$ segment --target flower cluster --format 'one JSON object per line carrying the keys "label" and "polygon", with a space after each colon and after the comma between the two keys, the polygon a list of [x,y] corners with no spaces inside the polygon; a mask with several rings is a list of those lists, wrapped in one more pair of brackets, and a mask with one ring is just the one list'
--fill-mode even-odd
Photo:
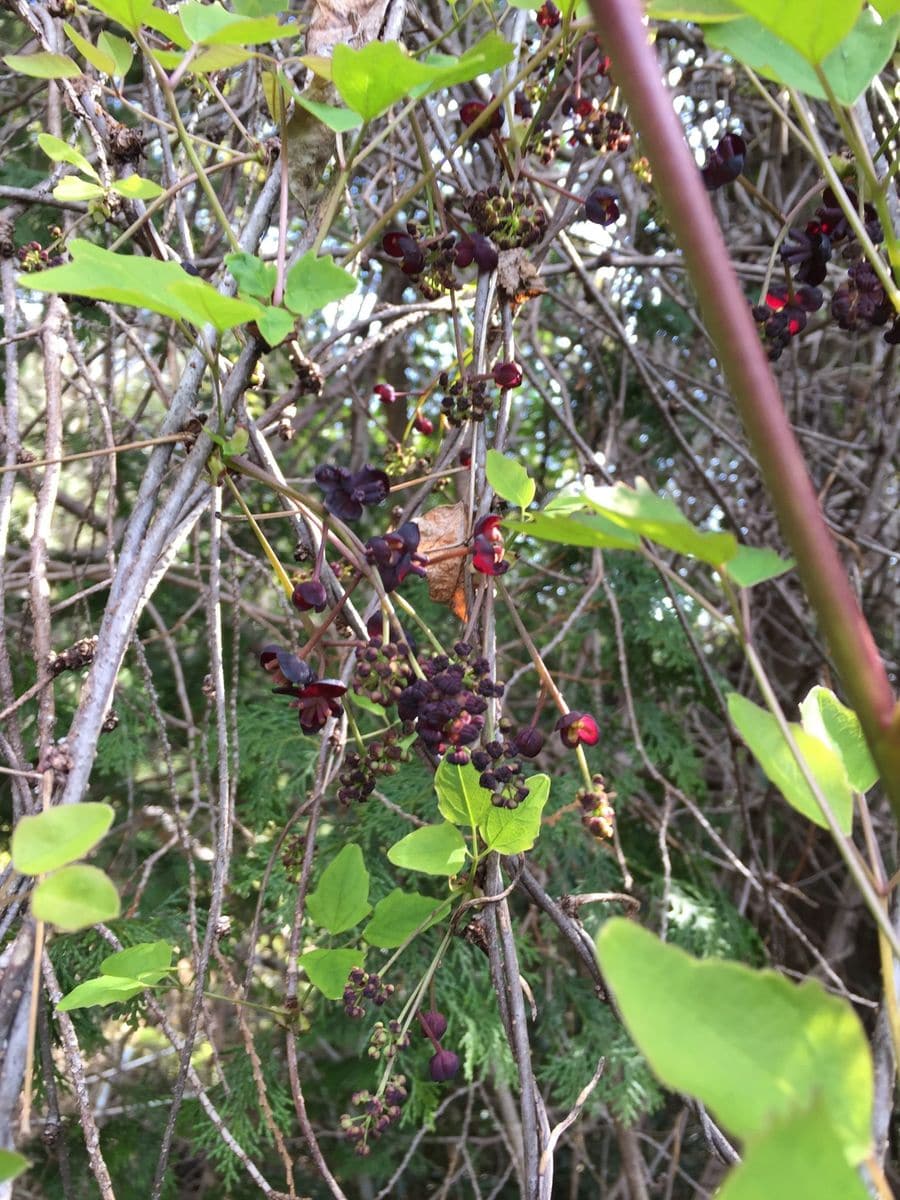
{"label": "flower cluster", "polygon": [[346,1015],[354,1019],[359,1019],[365,1016],[366,1010],[365,1003],[370,1002],[380,1008],[393,994],[395,990],[393,984],[384,984],[376,973],[368,973],[358,966],[350,971],[347,984],[344,989],[342,998]]}
{"label": "flower cluster", "polygon": [[616,793],[608,793],[602,775],[596,773],[592,778],[592,787],[579,790],[576,794],[576,798],[582,810],[582,825],[596,840],[609,840],[613,837],[615,816],[611,801]]}
{"label": "flower cluster", "polygon": [[272,689],[275,694],[291,696],[291,706],[297,708],[301,730],[308,735],[320,732],[330,718],[339,716],[343,710],[339,699],[347,690],[346,685],[336,679],[319,679],[308,664],[297,656],[275,645],[267,645],[262,650],[259,657],[260,665],[268,671],[278,686]]}
{"label": "flower cluster", "polygon": [[441,1043],[447,1029],[447,1018],[437,1010],[417,1013],[422,1032],[430,1041],[435,1051],[429,1062],[429,1076],[433,1082],[445,1082],[453,1078],[458,1072],[460,1063],[457,1055],[452,1051],[443,1048]]}
{"label": "flower cluster", "polygon": [[448,372],[443,372],[438,379],[439,386],[444,392],[441,402],[442,412],[451,426],[459,427],[467,420],[482,421],[490,411],[493,398],[488,389],[488,383],[485,378],[460,376],[450,385]]}
{"label": "flower cluster", "polygon": [[582,97],[564,102],[563,110],[574,117],[575,123],[569,137],[569,144],[584,146],[598,153],[617,153],[625,150],[631,145],[631,131],[627,121],[621,113],[609,109],[607,104],[597,99]]}
{"label": "flower cluster", "polygon": [[409,754],[399,743],[399,735],[396,729],[387,729],[381,738],[370,741],[366,745],[364,754],[352,750],[346,754],[340,776],[337,797],[340,803],[365,802],[374,790],[379,775],[394,775],[399,769],[399,763],[409,760]]}
{"label": "flower cluster", "polygon": [[407,1098],[406,1079],[404,1075],[395,1075],[388,1080],[381,1097],[365,1090],[354,1093],[351,1099],[353,1105],[364,1109],[362,1114],[354,1116],[344,1113],[340,1119],[340,1127],[347,1139],[354,1143],[356,1153],[363,1158],[371,1153],[369,1139],[377,1140],[400,1118],[402,1105]]}
{"label": "flower cluster", "polygon": [[423,238],[418,226],[413,222],[409,222],[405,232],[395,231],[389,232],[382,240],[382,249],[391,257],[400,259],[401,271],[415,281],[425,299],[434,299],[459,285],[453,274],[456,240],[454,234],[444,234],[431,238]]}
{"label": "flower cluster", "polygon": [[514,741],[495,739],[484,744],[482,748],[473,752],[470,758],[474,767],[480,771],[479,784],[492,793],[491,802],[495,807],[514,809],[528,797],[529,789],[521,780],[522,765],[518,758]]}
{"label": "flower cluster", "polygon": [[503,685],[491,680],[487,660],[482,658],[467,662],[472,650],[466,643],[459,643],[454,647],[458,661],[452,662],[445,654],[422,660],[421,665],[425,678],[413,680],[402,692],[397,701],[398,714],[404,722],[408,722],[428,748],[437,756],[450,751],[450,761],[461,763],[468,761],[468,748],[481,736],[488,698],[502,695]]}
{"label": "flower cluster", "polygon": [[893,305],[887,296],[876,272],[868,260],[860,258],[850,266],[846,280],[837,287],[832,298],[831,313],[841,329],[851,331],[865,325],[880,326],[885,325],[894,313]]}
{"label": "flower cluster", "polygon": [[485,190],[477,192],[467,201],[467,210],[479,233],[489,238],[501,250],[530,246],[541,240],[548,221],[542,207],[529,204],[527,195],[523,190],[515,189],[507,194],[502,193],[498,186],[492,185]]}
{"label": "flower cluster", "polygon": [[737,133],[728,133],[721,138],[714,149],[708,152],[706,162],[701,172],[707,190],[712,191],[735,181],[742,173],[746,159],[747,147],[743,138]]}
{"label": "flower cluster", "polygon": [[401,1050],[408,1048],[410,1043],[409,1034],[402,1031],[401,1021],[392,1020],[386,1024],[381,1021],[376,1022],[371,1033],[367,1053],[370,1058],[377,1060],[384,1058],[393,1058]]}
{"label": "flower cluster", "polygon": [[358,646],[355,652],[356,661],[354,677],[354,691],[386,707],[395,703],[412,678],[412,670],[408,657],[408,646],[402,641],[383,642],[382,636],[372,636],[369,641]]}
{"label": "flower cluster", "polygon": [[792,338],[805,328],[809,313],[816,311],[824,304],[821,289],[805,286],[798,287],[791,296],[786,285],[772,285],[766,295],[764,303],[753,308],[752,313],[755,320],[761,324],[763,336],[768,344],[767,351],[770,360],[777,360]]}

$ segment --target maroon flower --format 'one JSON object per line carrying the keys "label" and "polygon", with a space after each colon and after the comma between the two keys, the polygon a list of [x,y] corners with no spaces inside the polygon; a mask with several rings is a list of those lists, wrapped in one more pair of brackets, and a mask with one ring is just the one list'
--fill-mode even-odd
{"label": "maroon flower", "polygon": [[426,263],[425,255],[414,236],[408,233],[397,231],[391,231],[382,240],[382,247],[389,256],[401,259],[401,268],[406,275],[413,276],[418,275],[424,270]]}
{"label": "maroon flower", "polygon": [[461,268],[467,268],[474,260],[480,271],[490,271],[496,268],[498,264],[498,251],[490,239],[478,233],[464,235],[457,244],[455,251],[455,264]]}
{"label": "maroon flower", "polygon": [[752,313],[755,320],[761,324],[764,337],[768,343],[768,356],[772,361],[777,360],[792,338],[805,328],[809,313],[816,311],[822,306],[823,298],[821,290],[814,287],[802,286],[796,289],[791,297],[785,285],[773,285],[767,293],[763,304],[753,307]]}
{"label": "maroon flower", "polygon": [[452,1051],[441,1049],[436,1052],[429,1061],[429,1072],[431,1080],[438,1083],[450,1080],[457,1074],[460,1065],[458,1056]]}
{"label": "maroon flower", "polygon": [[446,1031],[448,1023],[446,1017],[440,1012],[436,1010],[425,1012],[419,1012],[417,1016],[424,1035],[434,1042],[440,1042]]}
{"label": "maroon flower", "polygon": [[327,511],[343,520],[355,520],[362,516],[364,506],[382,503],[390,491],[390,479],[385,472],[366,465],[359,471],[352,473],[345,468],[325,464],[315,469],[314,478],[324,494],[324,503]]}
{"label": "maroon flower", "polygon": [[434,425],[431,419],[420,413],[416,415],[413,425],[416,431],[424,435],[429,436],[434,433]]}
{"label": "maroon flower", "polygon": [[302,687],[315,679],[315,673],[304,660],[276,645],[271,644],[264,647],[260,653],[260,664],[271,674],[274,681],[281,686],[295,685]]}
{"label": "maroon flower", "polygon": [[513,739],[513,746],[516,752],[526,758],[534,758],[539,754],[544,744],[544,735],[533,725],[519,730]]}
{"label": "maroon flower", "polygon": [[590,713],[571,711],[558,719],[555,728],[559,733],[564,744],[572,749],[580,744],[595,745],[599,739],[599,728],[594,717]]}
{"label": "maroon flower", "polygon": [[561,15],[560,11],[552,2],[552,0],[545,0],[544,4],[539,8],[536,15],[537,22],[540,27],[549,29],[557,27],[561,21]]}
{"label": "maroon flower", "polygon": [[[487,107],[486,103],[479,101],[470,101],[460,106],[459,112],[460,118],[467,127],[473,124],[474,122]],[[504,113],[503,108],[498,106],[488,121],[473,134],[474,139],[486,136],[492,131],[499,131],[504,125]]]}
{"label": "maroon flower", "polygon": [[313,579],[296,585],[291,598],[294,605],[299,611],[309,611],[322,612],[327,605],[327,594],[325,588],[319,579]]}
{"label": "maroon flower", "polygon": [[291,706],[297,708],[301,730],[308,734],[319,732],[331,717],[341,716],[342,708],[339,698],[347,692],[347,686],[338,680],[326,679],[313,681],[303,688],[282,689],[292,696]]}
{"label": "maroon flower", "polygon": [[425,576],[424,565],[428,560],[423,556],[416,553],[420,538],[419,526],[413,522],[406,522],[396,530],[370,539],[366,544],[366,558],[369,563],[377,566],[386,591],[390,592],[396,589],[410,573]]}
{"label": "maroon flower", "polygon": [[711,191],[735,181],[743,171],[747,149],[744,139],[736,133],[729,133],[724,136],[713,150],[708,152],[706,164],[701,170],[707,191]]}
{"label": "maroon flower", "polygon": [[[827,234],[834,244],[854,235],[848,221],[831,188],[826,188],[823,193],[823,203],[816,211],[816,216],[823,233]],[[879,244],[883,239],[883,231],[873,204],[866,202],[863,207],[863,222],[868,235],[875,244]],[[845,188],[846,195],[854,209],[858,209],[857,193],[852,188]]]}
{"label": "maroon flower", "polygon": [[617,195],[611,188],[600,186],[593,189],[585,201],[585,215],[589,221],[605,226],[611,225],[618,220],[620,213]]}
{"label": "maroon flower", "polygon": [[499,527],[502,518],[496,514],[488,514],[480,519],[474,527],[472,551],[473,555],[473,564],[476,570],[484,574],[495,576],[503,574],[509,569],[509,564],[503,561],[504,549],[503,535]]}
{"label": "maroon flower", "polygon": [[503,391],[520,386],[523,379],[523,373],[521,367],[515,361],[496,362],[491,373],[494,380]]}
{"label": "maroon flower", "polygon": [[384,405],[391,405],[396,402],[397,395],[395,389],[389,384],[382,383],[375,386],[372,393],[378,397]]}
{"label": "maroon flower", "polygon": [[798,229],[790,229],[787,240],[780,249],[780,257],[785,264],[796,268],[795,278],[799,282],[816,287],[826,278],[827,265],[831,258],[831,240],[818,221],[810,221],[804,230]]}

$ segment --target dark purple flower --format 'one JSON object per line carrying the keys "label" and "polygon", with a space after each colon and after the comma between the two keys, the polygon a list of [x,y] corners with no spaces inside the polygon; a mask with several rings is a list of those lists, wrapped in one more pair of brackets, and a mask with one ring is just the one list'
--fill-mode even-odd
{"label": "dark purple flower", "polygon": [[549,29],[557,27],[561,21],[561,15],[560,11],[552,2],[552,0],[546,0],[536,13],[536,18],[537,22],[540,27]]}
{"label": "dark purple flower", "polygon": [[417,553],[420,537],[419,526],[413,522],[407,522],[395,530],[384,535],[371,538],[366,544],[366,558],[369,563],[377,566],[386,591],[390,592],[396,589],[409,574],[425,575],[424,565],[429,560]]}
{"label": "dark purple flower", "polygon": [[790,339],[805,328],[809,313],[816,311],[822,306],[823,298],[821,290],[815,287],[803,286],[797,288],[791,298],[786,285],[772,285],[766,295],[764,303],[752,309],[753,318],[763,326],[762,332],[768,344],[768,357],[777,361]]}
{"label": "dark purple flower", "polygon": [[389,384],[382,383],[375,386],[372,393],[378,397],[384,405],[391,405],[395,402],[397,397],[395,389]]}
{"label": "dark purple flower", "polygon": [[312,611],[321,612],[326,608],[328,601],[326,589],[319,579],[314,579],[296,584],[291,598],[294,605],[299,611]]}
{"label": "dark purple flower", "polygon": [[599,739],[599,728],[595,719],[591,714],[585,712],[572,711],[560,717],[556,724],[556,728],[559,733],[564,744],[572,749],[580,744],[595,745]]}
{"label": "dark purple flower", "polygon": [[353,474],[345,468],[329,464],[317,467],[313,476],[324,494],[324,503],[328,512],[343,520],[355,520],[361,517],[365,506],[382,503],[390,491],[390,482],[387,473],[367,465]]}
{"label": "dark purple flower", "polygon": [[497,362],[491,372],[493,380],[503,391],[520,386],[523,379],[522,368],[514,361]]}
{"label": "dark purple flower", "polygon": [[434,425],[431,419],[420,413],[416,415],[413,423],[416,431],[426,436],[430,436],[434,431]]}
{"label": "dark purple flower", "polygon": [[411,234],[398,231],[391,231],[382,240],[382,247],[389,256],[401,259],[401,268],[408,276],[415,276],[425,269],[426,262],[425,255],[415,238]]}
{"label": "dark purple flower", "polygon": [[872,265],[866,259],[860,259],[849,268],[847,279],[836,289],[832,299],[831,311],[841,330],[854,330],[861,325],[884,325],[895,312]]}
{"label": "dark purple flower", "polygon": [[612,224],[619,218],[620,214],[617,195],[611,188],[600,186],[593,189],[584,202],[585,206],[585,215],[589,221],[605,226]]}
{"label": "dark purple flower", "polygon": [[818,221],[810,221],[804,230],[798,229],[790,229],[787,240],[780,249],[780,256],[783,262],[796,269],[795,277],[798,282],[816,287],[826,278],[827,265],[831,258],[831,240]]}
{"label": "dark purple flower", "polygon": [[[474,122],[487,107],[487,103],[472,100],[461,105],[459,111],[460,118],[467,127],[473,124]],[[486,136],[493,130],[499,131],[504,125],[504,112],[502,106],[498,107],[486,123],[479,128],[473,136],[474,140]]]}
{"label": "dark purple flower", "polygon": [[338,680],[325,679],[313,681],[302,688],[283,689],[284,693],[289,694],[293,697],[291,706],[297,708],[301,730],[308,734],[319,732],[331,717],[341,716],[342,708],[339,698],[347,692],[347,686]]}
{"label": "dark purple flower", "polygon": [[460,1065],[458,1056],[451,1051],[442,1049],[436,1052],[432,1057],[429,1064],[429,1072],[431,1080],[438,1083],[450,1080],[457,1074]]}
{"label": "dark purple flower", "polygon": [[[823,204],[815,211],[818,222],[823,232],[828,235],[832,243],[837,243],[854,235],[848,221],[831,188],[826,188],[823,193]],[[868,235],[875,244],[879,244],[883,239],[883,231],[872,203],[865,203],[863,207],[863,222]],[[858,210],[858,200],[856,192],[850,188],[845,188],[846,195],[853,208]]]}
{"label": "dark purple flower", "polygon": [[474,568],[481,573],[494,576],[504,574],[509,568],[509,564],[503,561],[504,549],[503,535],[499,528],[502,518],[496,514],[489,514],[479,519],[474,528],[472,552]]}
{"label": "dark purple flower", "polygon": [[448,1023],[446,1018],[440,1011],[432,1010],[427,1012],[421,1012],[417,1014],[420,1025],[424,1034],[435,1042],[440,1042],[446,1031]]}
{"label": "dark purple flower", "polygon": [[278,646],[269,644],[260,651],[260,664],[271,674],[274,681],[281,686],[296,685],[303,688],[316,677],[311,667],[302,659]]}
{"label": "dark purple flower", "polygon": [[527,758],[534,758],[539,754],[544,744],[544,735],[533,725],[519,730],[513,739],[513,746],[517,753]]}
{"label": "dark purple flower", "polygon": [[706,164],[701,170],[707,191],[711,191],[735,181],[743,171],[747,149],[744,139],[736,133],[729,133],[724,136],[713,150],[708,152]]}
{"label": "dark purple flower", "polygon": [[491,240],[478,232],[471,234],[466,234],[459,241],[455,250],[455,264],[461,268],[467,268],[474,260],[480,271],[490,271],[496,268],[498,264],[498,252]]}

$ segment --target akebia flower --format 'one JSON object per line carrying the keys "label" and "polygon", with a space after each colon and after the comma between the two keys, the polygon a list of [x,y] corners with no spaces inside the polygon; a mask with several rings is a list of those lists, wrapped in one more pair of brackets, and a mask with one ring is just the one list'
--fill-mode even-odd
{"label": "akebia flower", "polygon": [[495,364],[491,372],[493,380],[501,389],[506,390],[520,386],[523,379],[522,368],[515,361],[503,361]]}
{"label": "akebia flower", "polygon": [[558,719],[556,727],[564,744],[571,748],[576,747],[580,744],[595,745],[599,739],[599,728],[594,717],[590,713],[575,711],[571,711]]}
{"label": "akebia flower", "polygon": [[618,220],[620,213],[617,195],[611,188],[600,186],[593,189],[587,197],[584,203],[586,217],[588,221],[605,226],[611,225]]}
{"label": "akebia flower", "polygon": [[440,1049],[431,1057],[429,1064],[429,1074],[432,1081],[437,1083],[449,1081],[457,1074],[460,1065],[458,1056],[452,1051]]}
{"label": "akebia flower", "polygon": [[309,611],[322,612],[328,604],[327,594],[324,586],[318,578],[296,584],[291,598],[293,604],[299,611]]}
{"label": "akebia flower", "polygon": [[390,592],[395,590],[409,574],[425,576],[424,566],[428,559],[417,553],[420,537],[419,526],[413,522],[406,522],[396,530],[370,539],[366,544],[366,558],[369,563],[377,566],[386,591]]}
{"label": "akebia flower", "polygon": [[[480,115],[487,107],[486,103],[478,101],[470,101],[460,106],[459,112],[460,118],[467,127],[473,124]],[[477,138],[485,136],[494,130],[500,130],[504,123],[504,112],[502,107],[498,106],[486,123],[479,128],[472,137]]]}
{"label": "akebia flower", "polygon": [[434,1041],[439,1042],[446,1032],[448,1024],[447,1019],[442,1013],[436,1010],[431,1010],[427,1012],[421,1012],[417,1014],[420,1025],[425,1036]]}
{"label": "akebia flower", "polygon": [[413,423],[416,431],[426,436],[429,436],[434,433],[434,422],[428,417],[420,413],[416,415]]}
{"label": "akebia flower", "polygon": [[385,500],[390,490],[390,480],[385,472],[368,465],[356,472],[330,464],[325,464],[316,468],[314,475],[316,482],[323,491],[325,508],[332,514],[342,520],[355,520],[361,517],[365,506],[379,504]]}
{"label": "akebia flower", "polygon": [[454,260],[456,265],[461,268],[467,268],[474,260],[480,271],[488,272],[496,268],[499,260],[497,249],[490,239],[478,233],[464,235],[457,244],[454,253]]}
{"label": "akebia flower", "polygon": [[397,396],[395,389],[390,384],[381,383],[374,387],[373,392],[381,401],[384,405],[391,405],[395,403]]}
{"label": "akebia flower", "polygon": [[772,285],[766,295],[763,304],[754,307],[751,312],[755,320],[762,325],[762,331],[768,345],[768,356],[772,361],[777,360],[791,339],[805,328],[809,313],[816,311],[824,304],[821,290],[816,287],[802,286],[795,289],[792,297],[785,285]]}
{"label": "akebia flower", "polygon": [[329,679],[319,679],[309,665],[297,656],[275,645],[267,645],[260,653],[260,663],[279,685],[273,689],[274,694],[291,696],[291,706],[299,709],[299,720],[302,731],[308,734],[316,733],[322,729],[330,717],[338,717],[342,710],[339,698],[346,692],[347,688],[341,681]]}
{"label": "akebia flower", "polygon": [[780,256],[783,262],[795,269],[795,278],[800,283],[817,286],[824,281],[832,251],[831,240],[819,222],[810,221],[804,230],[791,228],[786,241],[780,249]]}
{"label": "akebia flower", "polygon": [[391,231],[382,240],[382,249],[391,257],[401,259],[401,269],[406,274],[412,277],[418,275],[425,269],[426,261],[425,255],[416,238],[407,232]]}
{"label": "akebia flower", "polygon": [[702,169],[702,174],[707,191],[711,191],[735,181],[743,171],[746,157],[747,148],[743,138],[738,133],[728,133],[721,139],[713,150],[708,152],[706,164]]}
{"label": "akebia flower", "polygon": [[315,678],[315,672],[304,660],[276,645],[269,644],[260,651],[260,665],[269,672],[276,683],[281,686],[295,685],[303,688]]}
{"label": "akebia flower", "polygon": [[472,545],[473,567],[482,574],[495,576],[503,574],[509,569],[509,563],[503,561],[504,549],[503,535],[499,527],[502,518],[496,514],[487,514],[475,524]]}

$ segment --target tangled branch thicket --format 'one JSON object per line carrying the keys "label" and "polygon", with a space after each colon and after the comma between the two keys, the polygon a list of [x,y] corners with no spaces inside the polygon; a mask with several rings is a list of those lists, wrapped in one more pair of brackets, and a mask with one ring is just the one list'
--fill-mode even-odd
{"label": "tangled branch thicket", "polygon": [[[854,1003],[872,1037],[883,1157],[893,1109],[892,1057],[883,1017],[874,931],[831,838],[784,804],[731,730],[724,693],[755,694],[745,655],[707,610],[728,607],[707,565],[659,547],[638,554],[499,532],[489,513],[517,514],[494,497],[486,473],[489,448],[527,467],[541,505],[565,487],[645,480],[701,527],[728,530],[748,545],[786,552],[602,42],[587,20],[556,22],[554,11],[389,1],[356,16],[319,4],[298,15],[322,54],[338,42],[399,38],[410,51],[461,55],[494,30],[514,46],[514,58],[490,79],[445,88],[336,138],[298,107],[279,125],[265,96],[274,58],[299,90],[309,86],[298,39],[201,73],[150,69],[164,35],[145,29],[124,80],[88,72],[68,81],[0,74],[0,234],[5,462],[0,480],[0,750],[5,828],[54,801],[111,803],[116,823],[94,856],[121,891],[122,917],[79,933],[41,935],[28,912],[30,879],[3,868],[0,1135],[32,1161],[15,1194],[25,1197],[350,1196],[712,1196],[735,1152],[701,1107],[662,1090],[622,1027],[597,971],[591,939],[609,914],[626,911],[685,949],[814,977]],[[761,322],[789,415],[863,610],[896,681],[898,351],[865,316],[839,319],[856,259],[835,240],[820,304],[786,332]],[[694,25],[656,24],[656,53],[699,166],[729,132],[744,138],[743,170],[712,197],[749,305],[766,305],[791,276],[778,249],[826,203],[824,179],[779,91],[706,46]],[[447,880],[388,861],[387,848],[436,819],[434,766],[469,755],[503,805],[526,766],[553,780],[534,850],[483,859],[458,912],[396,951],[370,946],[355,996],[316,981],[310,951],[346,949],[344,981],[364,945],[351,928],[327,934],[306,902],[345,846],[359,847],[374,906],[400,888],[442,904]],[[275,266],[277,295],[304,253],[324,251],[356,276],[355,292],[310,313],[273,349],[251,324],[218,335],[143,308],[29,290],[29,273],[64,262],[75,235],[109,249],[178,262],[228,295],[236,288],[222,260],[238,248]],[[838,687],[799,583],[790,572],[742,593],[742,621],[787,714],[817,682]],[[160,940],[176,948],[174,978],[119,1005],[55,1012],[54,1004],[121,947]],[[16,53],[66,50],[63,21],[92,42],[107,22],[94,7],[8,0],[0,13],[0,41]],[[69,168],[39,148],[40,130],[78,147],[106,183],[137,173],[162,185],[161,200],[60,199],[52,193]],[[869,148],[898,149],[891,68],[853,110]],[[871,833],[889,866],[897,862],[896,830],[885,801],[871,799]],[[808,101],[824,145],[839,156],[846,141],[828,106]],[[386,501],[351,508],[381,470],[391,478]],[[441,1012],[446,1031],[395,1025],[407,1014]],[[399,1045],[392,1082],[378,1091],[390,1038]],[[418,533],[372,544],[411,522]]]}

